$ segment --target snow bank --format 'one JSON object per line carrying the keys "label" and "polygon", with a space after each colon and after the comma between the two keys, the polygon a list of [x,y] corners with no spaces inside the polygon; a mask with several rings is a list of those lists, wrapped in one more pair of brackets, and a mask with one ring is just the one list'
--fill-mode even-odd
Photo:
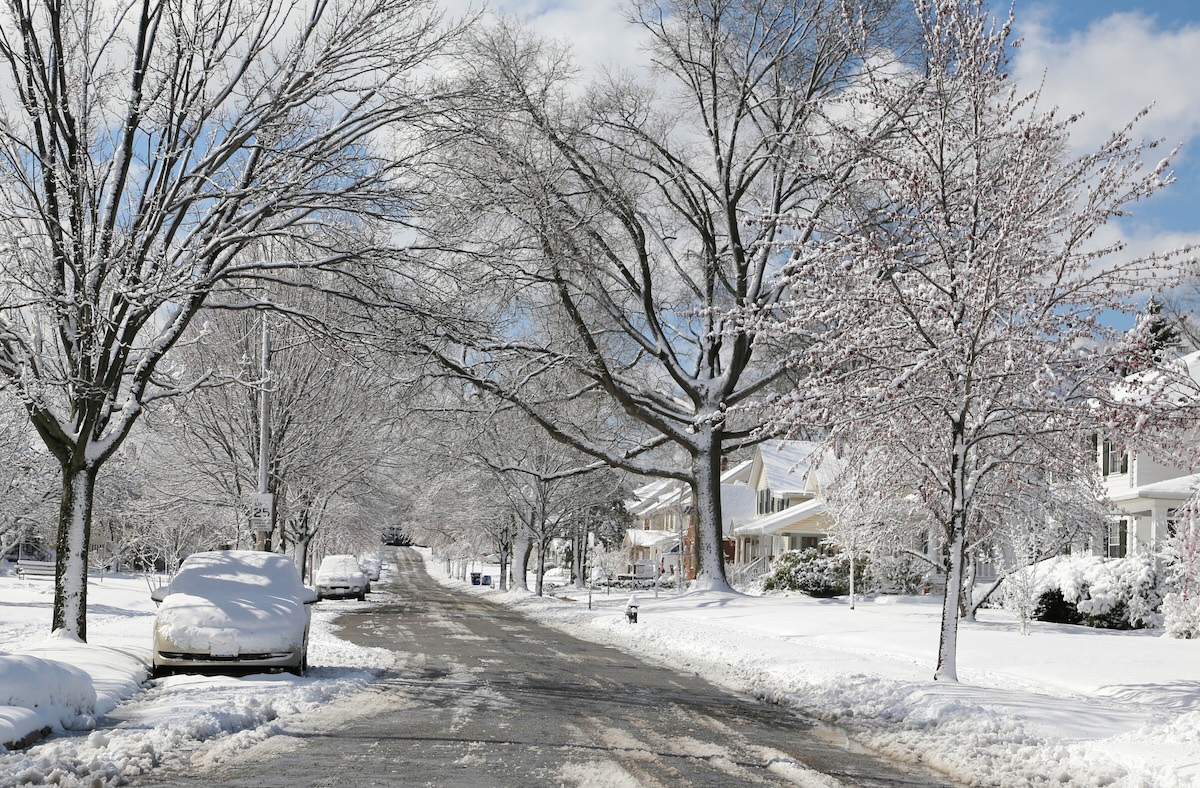
{"label": "snow bank", "polygon": [[[361,692],[397,661],[392,652],[355,646],[334,636],[332,621],[344,610],[332,604],[314,610],[309,652],[310,670],[304,678],[285,674],[236,677],[181,675],[147,683],[153,615],[145,581],[140,578],[110,578],[88,590],[94,605],[89,619],[89,636],[103,647],[60,636],[31,639],[29,621],[49,614],[51,601],[9,585],[0,596],[0,641],[32,642],[17,654],[0,654],[0,688],[22,685],[21,706],[0,706],[0,730],[17,739],[49,730],[89,730],[103,717],[104,727],[85,735],[54,737],[20,750],[0,753],[0,786],[53,784],[97,788],[122,784],[158,768],[205,769],[239,756],[248,748],[284,733],[285,721],[337,708],[346,717],[362,712]],[[91,691],[91,713],[73,715],[64,711]],[[70,682],[58,681],[69,673]]]}
{"label": "snow bank", "polygon": [[122,700],[138,692],[148,675],[146,657],[122,649],[84,643],[66,632],[59,631],[14,653],[0,652],[0,746],[12,747],[38,734],[58,730],[86,730],[93,727],[97,717],[110,711]]}

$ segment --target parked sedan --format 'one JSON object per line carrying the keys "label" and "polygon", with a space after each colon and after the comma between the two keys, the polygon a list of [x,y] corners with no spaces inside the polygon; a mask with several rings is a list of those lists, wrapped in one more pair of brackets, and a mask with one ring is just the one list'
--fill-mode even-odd
{"label": "parked sedan", "polygon": [[360,556],[359,563],[363,571],[371,582],[379,581],[383,565],[382,557],[375,553]]}
{"label": "parked sedan", "polygon": [[362,601],[369,590],[369,581],[356,558],[351,555],[331,555],[324,558],[318,568],[315,582],[318,599],[327,599],[356,598]]}
{"label": "parked sedan", "polygon": [[194,554],[185,559],[169,585],[155,589],[150,596],[160,604],[155,620],[152,662],[155,675],[176,671],[287,670],[300,676],[306,668],[311,604],[318,599],[316,591],[304,586],[293,560],[284,555],[255,551],[214,551]]}

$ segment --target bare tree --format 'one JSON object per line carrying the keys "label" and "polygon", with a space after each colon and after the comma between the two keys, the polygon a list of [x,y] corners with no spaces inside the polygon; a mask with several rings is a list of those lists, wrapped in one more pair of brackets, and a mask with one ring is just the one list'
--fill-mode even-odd
{"label": "bare tree", "polygon": [[829,130],[823,112],[863,68],[865,48],[893,31],[895,2],[855,3],[858,16],[846,17],[843,5],[815,0],[649,1],[630,4],[629,20],[645,37],[656,68],[640,83],[637,75],[619,75],[583,90],[565,54],[503,23],[479,38],[468,76],[488,103],[467,108],[446,135],[448,152],[435,176],[448,198],[428,233],[461,267],[497,273],[508,284],[495,308],[496,332],[482,336],[447,335],[429,348],[448,370],[517,405],[558,439],[619,469],[681,480],[691,485],[698,517],[699,588],[728,588],[723,564],[719,485],[722,454],[760,439],[759,422],[728,420],[727,411],[770,386],[780,373],[749,323],[723,317],[732,306],[752,311],[772,307],[781,295],[775,244],[791,232],[777,218],[795,212],[819,214],[844,176],[844,162],[815,158],[812,140]]}
{"label": "bare tree", "polygon": [[[49,3],[12,2],[0,6],[0,91],[7,97],[0,121],[0,376],[19,394],[36,429],[63,469],[53,626],[86,637],[86,569],[93,491],[98,470],[122,443],[145,408],[156,399],[188,388],[163,361],[216,288],[277,279],[284,270],[352,271],[358,287],[376,278],[373,268],[390,246],[391,233],[370,224],[404,213],[406,194],[398,184],[412,153],[397,126],[431,110],[420,76],[444,43],[438,16],[427,0],[314,0],[310,2],[205,0],[189,4],[135,0],[125,3],[77,0]],[[273,241],[285,242],[290,256],[282,261],[245,253]],[[230,288],[229,298],[249,307],[257,300]]]}
{"label": "bare tree", "polygon": [[[362,531],[355,543],[378,542],[384,516],[361,517],[361,511],[387,495],[389,458],[404,444],[396,432],[402,417],[385,368],[329,334],[276,316],[271,323],[271,356],[267,378],[263,374],[260,316],[252,312],[211,313],[200,338],[177,351],[174,362],[207,373],[208,383],[164,409],[162,419],[151,417],[155,443],[177,456],[162,458],[173,489],[184,489],[188,480],[204,479],[204,488],[193,495],[207,505],[228,510],[242,527],[250,541],[245,503],[258,484],[261,396],[268,393],[271,404],[266,455],[269,485],[276,499],[276,519],[269,537],[278,551],[295,548],[298,563],[306,567],[307,547],[323,522],[344,520],[345,532]],[[271,296],[271,300],[328,326],[344,323],[344,316],[325,314],[338,308],[338,301],[322,293],[301,291]]]}

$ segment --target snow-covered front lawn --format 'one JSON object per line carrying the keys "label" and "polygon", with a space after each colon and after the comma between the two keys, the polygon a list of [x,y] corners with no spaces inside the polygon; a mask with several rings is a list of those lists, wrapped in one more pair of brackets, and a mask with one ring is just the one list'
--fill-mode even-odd
{"label": "snow-covered front lawn", "polygon": [[[489,598],[586,639],[613,645],[730,687],[796,708],[843,728],[855,741],[902,760],[924,762],[963,782],[983,785],[1200,786],[1200,641],[1171,640],[1156,632],[1119,632],[1035,623],[1027,637],[1003,611],[985,611],[980,622],[963,624],[959,650],[959,685],[932,682],[939,613],[938,599],[919,597],[864,599],[851,611],[845,599],[639,592],[639,624],[627,624],[624,612],[629,593],[595,594],[589,611],[587,590],[557,588],[552,599],[495,590],[448,578],[438,562],[428,568],[440,581]],[[0,575],[0,741],[17,740],[44,727],[85,731],[79,735],[53,736],[22,750],[0,752],[0,784],[111,785],[162,764],[185,764],[195,771],[221,762],[279,732],[279,720],[354,706],[351,700],[397,658],[388,652],[358,648],[338,638],[330,622],[354,602],[322,603],[314,613],[309,674],[216,678],[178,676],[145,685],[154,609],[145,578],[109,576],[90,584],[89,644],[48,636],[53,591],[51,582]],[[103,715],[106,727],[85,733]]]}

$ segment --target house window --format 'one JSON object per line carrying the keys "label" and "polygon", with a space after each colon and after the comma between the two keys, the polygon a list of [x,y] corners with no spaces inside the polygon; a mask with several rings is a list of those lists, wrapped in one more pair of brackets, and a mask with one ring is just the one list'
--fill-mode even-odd
{"label": "house window", "polygon": [[763,488],[758,491],[756,510],[759,515],[769,514],[772,511],[771,506],[772,501],[769,488]]}
{"label": "house window", "polygon": [[1111,442],[1106,440],[1103,444],[1102,468],[1105,475],[1126,474],[1129,470],[1129,455]]}
{"label": "house window", "polygon": [[1122,520],[1111,522],[1108,527],[1107,544],[1107,557],[1112,558],[1125,558],[1127,554],[1128,542],[1128,521],[1123,519]]}
{"label": "house window", "polygon": [[817,550],[819,547],[819,537],[813,536],[801,536],[799,540],[800,544],[799,549],[802,550],[812,549]]}
{"label": "house window", "polygon": [[788,505],[788,498],[772,497],[770,488],[762,488],[757,494],[756,510],[759,515],[769,514],[784,510]]}

